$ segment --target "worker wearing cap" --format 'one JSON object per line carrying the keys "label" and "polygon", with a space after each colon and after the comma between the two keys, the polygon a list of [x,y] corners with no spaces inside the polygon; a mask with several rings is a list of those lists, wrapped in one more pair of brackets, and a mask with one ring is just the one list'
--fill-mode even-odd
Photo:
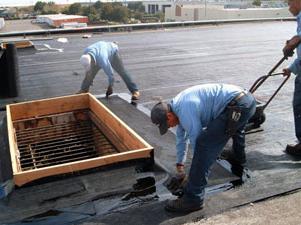
{"label": "worker wearing cap", "polygon": [[297,57],[291,65],[283,70],[284,75],[289,75],[293,72],[296,76],[295,81],[295,86],[293,98],[293,107],[294,117],[295,131],[295,135],[298,141],[297,145],[287,145],[286,152],[293,155],[301,156],[301,45],[299,44],[301,40],[301,0],[288,0],[289,10],[296,17],[297,23],[297,35],[290,39],[287,43],[283,49],[284,56],[290,56],[293,54],[293,50],[297,47]]}
{"label": "worker wearing cap", "polygon": [[113,86],[114,82],[113,69],[121,76],[132,95],[132,100],[138,100],[140,95],[137,85],[133,82],[129,73],[125,69],[119,53],[118,47],[116,43],[110,42],[99,41],[89,46],[84,50],[84,54],[81,56],[80,61],[85,70],[85,77],[81,86],[81,90],[77,93],[83,93],[88,92],[98,71],[101,69],[103,69],[108,78],[108,87],[106,93],[107,97],[113,93]]}
{"label": "worker wearing cap", "polygon": [[[155,105],[151,111],[151,121],[158,126],[161,135],[165,134],[169,128],[178,125],[176,134],[177,168],[183,168],[186,158],[187,151],[186,144],[186,135],[189,139],[194,152],[188,180],[184,188],[184,195],[176,200],[169,200],[165,208],[167,211],[184,212],[188,212],[198,210],[203,207],[204,191],[208,177],[210,168],[222,151],[231,136],[233,139],[233,151],[237,160],[242,163],[245,163],[245,141],[244,128],[249,118],[255,113],[256,107],[256,103],[252,94],[237,86],[224,84],[205,84],[191,87],[181,92],[168,103],[160,102]],[[182,174],[184,169],[179,169]]]}

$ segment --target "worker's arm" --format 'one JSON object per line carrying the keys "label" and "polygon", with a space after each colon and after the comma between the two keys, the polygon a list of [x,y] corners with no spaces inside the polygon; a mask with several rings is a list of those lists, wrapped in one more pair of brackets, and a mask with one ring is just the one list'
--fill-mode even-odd
{"label": "worker's arm", "polygon": [[187,136],[186,138],[186,133],[183,127],[182,127],[180,123],[177,128],[176,135],[176,141],[177,159],[177,164],[184,164],[186,160],[187,153],[186,144]]}
{"label": "worker's arm", "polygon": [[[193,151],[194,152],[196,140],[197,138],[200,134],[202,130],[201,119],[194,115],[196,115],[193,111],[189,110],[186,114],[185,118],[182,118],[179,125],[178,124],[177,135],[177,163],[181,163],[184,164],[186,160],[187,152],[186,144],[187,142],[188,137]],[[184,131],[186,130],[187,132]]]}
{"label": "worker's arm", "polygon": [[292,53],[294,49],[297,48],[297,57],[291,65],[283,70],[285,76],[286,75],[290,75],[291,72],[295,74],[300,73],[301,69],[300,60],[301,62],[300,49],[300,45],[299,45],[301,41],[301,32],[298,32],[296,36],[295,36],[287,42],[287,44],[283,50],[283,51],[285,55],[285,51],[286,47],[288,49],[287,51],[291,50]]}
{"label": "worker's arm", "polygon": [[287,68],[283,70],[285,76],[286,75],[290,75],[291,72],[295,74],[298,74],[299,71],[299,74],[301,70],[300,59],[298,58],[296,59],[295,59],[293,63]]}

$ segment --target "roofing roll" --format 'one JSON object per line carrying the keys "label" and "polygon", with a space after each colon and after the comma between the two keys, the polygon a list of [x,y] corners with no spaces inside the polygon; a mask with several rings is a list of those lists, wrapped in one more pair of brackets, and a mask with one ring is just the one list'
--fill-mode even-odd
{"label": "roofing roll", "polygon": [[5,93],[7,97],[17,97],[19,93],[20,88],[19,81],[19,72],[18,63],[17,50],[14,44],[10,43],[8,43],[6,49],[6,59],[7,73],[5,74],[7,83],[7,93]]}

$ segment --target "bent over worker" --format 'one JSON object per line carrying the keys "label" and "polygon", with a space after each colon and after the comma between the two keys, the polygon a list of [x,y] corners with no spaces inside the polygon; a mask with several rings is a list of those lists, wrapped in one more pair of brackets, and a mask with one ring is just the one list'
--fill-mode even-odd
{"label": "bent over worker", "polygon": [[89,46],[84,50],[84,54],[81,56],[80,61],[85,70],[85,77],[81,86],[81,90],[77,93],[83,93],[88,92],[98,71],[101,69],[103,69],[108,78],[108,85],[106,93],[107,97],[113,93],[113,86],[114,82],[113,69],[119,74],[125,83],[128,89],[132,95],[132,100],[138,100],[140,95],[137,85],[133,82],[131,77],[129,73],[125,69],[122,60],[120,56],[119,51],[117,44],[113,42],[109,42],[99,41]]}
{"label": "bent over worker", "polygon": [[168,211],[183,212],[188,212],[202,209],[205,194],[204,192],[209,174],[210,168],[222,151],[231,136],[233,139],[233,149],[237,161],[245,164],[245,138],[244,129],[250,117],[255,113],[256,107],[256,103],[252,94],[237,86],[225,84],[204,84],[189,88],[181,92],[168,103],[160,102],[155,105],[151,111],[151,121],[158,126],[161,135],[165,134],[169,128],[178,125],[176,135],[176,141],[177,159],[176,166],[178,171],[184,166],[187,152],[185,135],[187,135],[194,152],[187,182],[183,189],[184,195],[175,200],[169,200],[164,208]]}

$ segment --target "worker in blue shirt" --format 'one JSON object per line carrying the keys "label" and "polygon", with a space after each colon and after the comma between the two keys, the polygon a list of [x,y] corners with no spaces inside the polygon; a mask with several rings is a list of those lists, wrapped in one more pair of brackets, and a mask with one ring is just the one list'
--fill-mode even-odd
{"label": "worker in blue shirt", "polygon": [[91,86],[96,75],[99,70],[103,69],[108,78],[108,87],[106,93],[107,97],[113,93],[113,86],[114,82],[113,69],[121,76],[132,95],[132,100],[138,100],[140,95],[136,84],[132,80],[131,76],[125,69],[119,53],[119,50],[117,44],[113,42],[109,42],[99,41],[89,46],[84,50],[84,54],[81,56],[80,61],[85,70],[85,77],[81,86],[81,90],[77,93],[84,93],[89,91],[89,87]]}
{"label": "worker in blue shirt", "polygon": [[188,137],[194,153],[187,182],[184,188],[184,195],[175,200],[169,200],[164,208],[168,211],[183,212],[188,212],[198,210],[203,207],[204,193],[205,188],[209,174],[210,168],[222,151],[231,136],[233,139],[233,151],[237,161],[242,164],[246,162],[245,153],[245,138],[244,129],[247,122],[256,111],[256,102],[251,93],[237,86],[225,84],[205,84],[191,87],[181,92],[168,103],[160,102],[155,105],[151,111],[151,121],[158,126],[161,135],[165,134],[169,128],[178,125],[176,135],[176,145],[177,155],[176,170],[178,173],[185,174],[184,165],[186,157],[186,137]]}
{"label": "worker in blue shirt", "polygon": [[288,0],[289,10],[296,17],[297,23],[297,35],[290,39],[287,43],[283,49],[284,56],[291,56],[295,48],[297,48],[297,57],[291,65],[283,70],[284,75],[289,75],[293,72],[296,76],[295,81],[295,88],[293,98],[293,110],[294,114],[295,134],[298,141],[297,145],[287,145],[286,152],[293,155],[301,156],[301,45],[299,45],[301,38],[301,0]]}

